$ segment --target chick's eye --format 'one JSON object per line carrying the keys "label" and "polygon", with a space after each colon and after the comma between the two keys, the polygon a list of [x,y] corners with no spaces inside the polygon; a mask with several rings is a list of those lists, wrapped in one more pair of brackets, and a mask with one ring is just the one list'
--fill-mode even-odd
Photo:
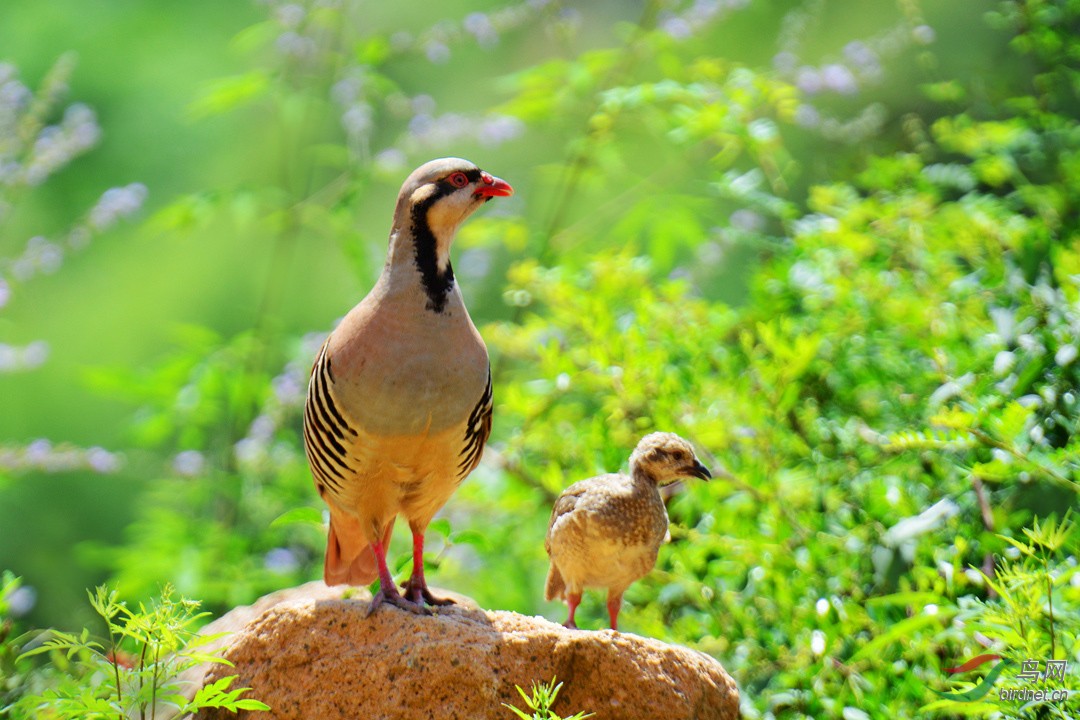
{"label": "chick's eye", "polygon": [[460,188],[465,187],[469,182],[468,177],[462,172],[455,172],[448,177],[448,181],[454,186]]}

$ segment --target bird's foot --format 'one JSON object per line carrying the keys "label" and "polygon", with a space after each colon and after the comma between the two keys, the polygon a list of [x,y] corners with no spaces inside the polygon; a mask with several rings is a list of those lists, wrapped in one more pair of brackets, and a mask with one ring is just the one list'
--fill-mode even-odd
{"label": "bird's foot", "polygon": [[419,605],[423,605],[425,603],[430,606],[444,606],[456,604],[453,600],[448,598],[440,598],[433,595],[428,588],[424,580],[415,578],[409,578],[411,579],[401,585],[405,597],[410,601]]}
{"label": "bird's foot", "polygon": [[565,628],[575,630],[579,629],[576,623],[572,620],[568,620],[564,625]]}
{"label": "bird's foot", "polygon": [[384,592],[382,588],[375,594],[371,601],[367,615],[368,617],[375,612],[376,609],[385,603],[415,614],[422,615],[429,615],[433,613],[421,603],[416,602],[399,594],[396,589],[391,586],[393,589],[389,592]]}

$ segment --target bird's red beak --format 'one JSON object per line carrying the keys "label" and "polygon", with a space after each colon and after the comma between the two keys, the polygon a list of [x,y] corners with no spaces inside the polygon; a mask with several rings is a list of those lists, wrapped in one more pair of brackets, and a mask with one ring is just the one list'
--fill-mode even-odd
{"label": "bird's red beak", "polygon": [[480,197],[511,196],[514,192],[512,187],[506,182],[485,172],[481,172],[481,183],[475,190],[474,195]]}

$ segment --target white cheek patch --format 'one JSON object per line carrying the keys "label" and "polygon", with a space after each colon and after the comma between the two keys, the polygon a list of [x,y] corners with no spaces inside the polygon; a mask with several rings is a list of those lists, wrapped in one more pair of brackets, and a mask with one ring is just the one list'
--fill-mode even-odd
{"label": "white cheek patch", "polygon": [[428,223],[431,230],[436,239],[437,263],[440,271],[444,271],[449,263],[449,252],[451,242],[461,222],[465,220],[475,207],[471,200],[471,194],[460,192],[438,199],[428,211]]}
{"label": "white cheek patch", "polygon": [[438,199],[430,209],[428,215],[429,223],[437,236],[443,230],[451,227],[455,229],[471,212],[474,208],[470,194],[462,192],[457,192]]}
{"label": "white cheek patch", "polygon": [[435,190],[435,186],[431,184],[425,184],[415,190],[410,197],[410,204],[415,207],[429,198]]}

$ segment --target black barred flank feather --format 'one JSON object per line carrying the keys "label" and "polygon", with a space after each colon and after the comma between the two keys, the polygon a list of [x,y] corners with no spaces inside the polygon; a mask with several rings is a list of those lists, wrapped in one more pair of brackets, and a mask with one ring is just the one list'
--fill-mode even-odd
{"label": "black barred flank feather", "polygon": [[461,460],[458,466],[458,479],[462,479],[475,468],[481,458],[484,446],[490,434],[492,425],[493,399],[491,372],[489,364],[486,388],[481,398],[470,414],[464,437],[464,446],[459,456]]}
{"label": "black barred flank feather", "polygon": [[305,448],[313,473],[327,486],[334,490],[341,490],[341,483],[350,471],[346,461],[347,453],[345,444],[357,436],[356,431],[350,427],[338,409],[329,389],[329,383],[333,381],[331,361],[327,353],[328,340],[323,346],[312,369],[310,387],[305,405],[303,425]]}

